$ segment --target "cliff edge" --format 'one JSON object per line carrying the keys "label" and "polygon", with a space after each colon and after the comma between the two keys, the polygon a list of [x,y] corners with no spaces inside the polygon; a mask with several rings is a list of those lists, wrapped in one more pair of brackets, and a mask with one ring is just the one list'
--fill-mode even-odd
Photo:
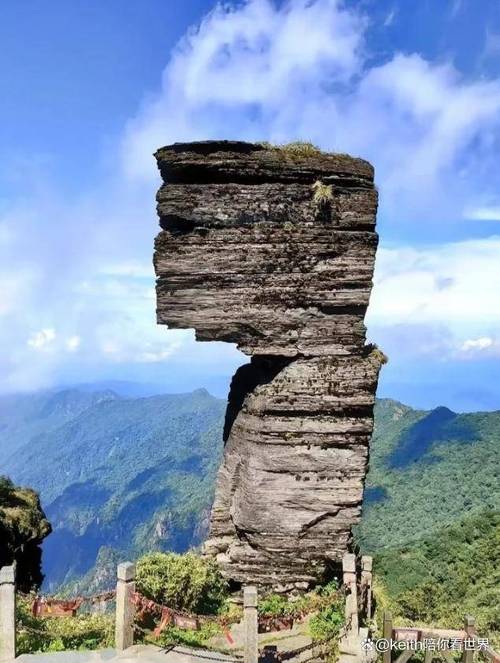
{"label": "cliff edge", "polygon": [[43,579],[41,571],[41,550],[40,545],[45,537],[51,533],[51,527],[41,507],[38,495],[34,490],[16,487],[10,480],[4,477],[0,477],[0,567],[16,563],[16,584],[21,591],[28,592],[39,587]]}

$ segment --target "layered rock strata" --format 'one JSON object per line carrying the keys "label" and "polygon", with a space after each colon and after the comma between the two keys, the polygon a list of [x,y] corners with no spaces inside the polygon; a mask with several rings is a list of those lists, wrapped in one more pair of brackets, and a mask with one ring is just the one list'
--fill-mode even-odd
{"label": "layered rock strata", "polygon": [[277,588],[304,587],[321,579],[349,547],[351,526],[359,520],[373,419],[373,407],[381,354],[365,344],[364,316],[370,295],[377,240],[375,225],[377,198],[371,165],[363,160],[306,149],[281,149],[240,142],[211,141],[167,146],[155,153],[164,183],[157,195],[161,231],[156,240],[157,321],[172,328],[195,328],[197,340],[230,341],[252,357],[250,363],[241,367],[233,377],[226,416],[224,458],[218,477],[206,552],[216,556],[225,575],[236,582],[252,582]]}

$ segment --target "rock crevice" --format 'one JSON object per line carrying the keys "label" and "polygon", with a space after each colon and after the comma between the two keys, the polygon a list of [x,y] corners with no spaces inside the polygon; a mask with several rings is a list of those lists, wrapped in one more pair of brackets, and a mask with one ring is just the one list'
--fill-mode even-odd
{"label": "rock crevice", "polygon": [[219,472],[206,552],[216,556],[224,573],[235,582],[252,582],[277,588],[304,587],[321,579],[329,567],[349,548],[351,526],[359,520],[373,419],[373,405],[380,365],[379,354],[365,344],[364,315],[369,301],[377,241],[375,226],[377,199],[371,164],[348,156],[314,152],[301,154],[232,140],[169,145],[155,153],[164,183],[157,195],[161,231],[156,240],[157,321],[172,328],[195,328],[197,339],[233,342],[252,359],[233,376],[226,413],[224,458]]}

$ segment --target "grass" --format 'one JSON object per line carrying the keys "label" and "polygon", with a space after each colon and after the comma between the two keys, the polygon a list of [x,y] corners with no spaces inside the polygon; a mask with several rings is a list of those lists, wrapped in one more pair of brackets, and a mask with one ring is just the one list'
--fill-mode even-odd
{"label": "grass", "polygon": [[387,364],[389,360],[386,354],[375,345],[374,346],[370,354],[370,358],[372,359],[381,365],[381,366]]}
{"label": "grass", "polygon": [[289,156],[301,158],[304,157],[321,155],[323,152],[319,147],[308,141],[303,141],[301,140],[288,143],[275,145],[265,141],[260,143],[264,148],[268,149],[277,150],[284,153]]}
{"label": "grass", "polygon": [[327,185],[318,180],[312,185],[313,191],[313,201],[316,206],[320,208],[330,204],[333,198],[333,189],[331,185]]}

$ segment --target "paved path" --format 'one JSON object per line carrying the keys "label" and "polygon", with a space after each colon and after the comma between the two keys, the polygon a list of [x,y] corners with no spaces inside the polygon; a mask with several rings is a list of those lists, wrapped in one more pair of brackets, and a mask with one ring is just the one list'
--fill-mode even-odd
{"label": "paved path", "polygon": [[231,663],[235,659],[230,656],[213,652],[192,649],[182,646],[175,647],[175,651],[168,651],[152,645],[135,645],[121,653],[111,649],[92,651],[75,651],[53,652],[38,654],[25,654],[18,657],[15,663],[212,663],[219,661]]}
{"label": "paved path", "polygon": [[[38,654],[25,654],[18,657],[15,663],[235,663],[237,656],[241,662],[243,652],[244,630],[243,624],[236,624],[230,629],[235,643],[231,646],[223,636],[218,636],[210,641],[210,645],[216,648],[225,648],[229,650],[229,654],[223,654],[216,651],[198,650],[182,645],[177,645],[174,650],[166,650],[153,645],[135,645],[122,652],[118,652],[114,649],[108,649],[92,651],[76,651],[50,652]],[[284,652],[297,649],[311,643],[311,639],[307,632],[307,626],[308,618],[304,622],[295,624],[291,630],[286,630],[276,633],[261,633],[258,637],[260,647],[270,644],[277,645],[279,651]],[[295,659],[295,663],[304,663],[310,659],[312,652],[308,651]]]}

